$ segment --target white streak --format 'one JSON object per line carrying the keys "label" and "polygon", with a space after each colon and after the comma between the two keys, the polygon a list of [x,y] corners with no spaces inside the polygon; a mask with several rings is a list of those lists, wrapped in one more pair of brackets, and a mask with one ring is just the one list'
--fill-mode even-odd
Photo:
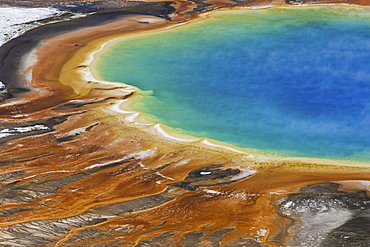
{"label": "white streak", "polygon": [[167,180],[175,180],[173,178],[166,176],[158,172],[154,173],[157,175],[158,175],[163,178]]}
{"label": "white streak", "polygon": [[94,168],[101,167],[115,163],[122,161],[124,161],[127,159],[125,158],[126,159],[121,159],[113,160],[108,162],[100,163],[88,166],[89,167],[84,168],[84,170],[89,170]]}
{"label": "white streak", "polygon": [[132,154],[133,157],[137,159],[143,159],[150,156],[154,155],[157,152],[154,150],[146,150],[142,151]]}
{"label": "white streak", "polygon": [[242,7],[240,8],[247,9],[264,9],[269,8],[276,7],[276,5],[262,5],[260,6],[256,6],[246,7]]}
{"label": "white streak", "polygon": [[250,176],[256,173],[256,171],[255,170],[251,170],[246,168],[238,168],[240,171],[240,173],[230,179],[233,180],[239,180]]}
{"label": "white streak", "polygon": [[207,139],[203,139],[205,140],[202,140],[202,143],[207,145],[210,146],[226,149],[234,152],[246,154],[246,152],[241,151],[230,147],[216,144],[212,143]]}
{"label": "white streak", "polygon": [[219,195],[224,193],[217,191],[209,189],[204,189],[203,191],[207,193],[212,194]]}
{"label": "white streak", "polygon": [[[2,6],[0,9],[0,46],[12,39],[13,39],[23,34],[27,31],[46,24],[43,20],[54,16],[57,17],[67,12],[65,11],[61,11],[57,9],[49,7],[31,8],[22,7],[18,7]],[[67,19],[71,19],[81,17],[86,15],[83,14],[75,14]],[[60,20],[51,20],[47,23],[54,23]]]}
{"label": "white streak", "polygon": [[8,129],[8,128],[0,130],[0,133],[23,133],[38,130],[49,130],[50,128],[44,125],[33,125],[35,126],[18,127],[16,127],[12,129]]}
{"label": "white streak", "polygon": [[[7,133],[0,133],[0,138],[3,138],[11,135],[13,134]],[[1,131],[0,130],[0,132],[1,132]]]}
{"label": "white streak", "polygon": [[200,172],[200,175],[208,175],[212,173],[213,172],[207,171],[209,172],[206,171],[204,172]]}

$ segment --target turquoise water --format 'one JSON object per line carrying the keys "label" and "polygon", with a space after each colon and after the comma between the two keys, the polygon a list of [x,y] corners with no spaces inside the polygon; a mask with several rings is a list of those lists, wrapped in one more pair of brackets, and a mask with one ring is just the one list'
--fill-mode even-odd
{"label": "turquoise water", "polygon": [[127,39],[116,44],[102,54],[97,66],[99,73],[105,80],[122,82],[139,88],[145,92],[133,105],[134,110],[142,111],[148,114],[152,119],[195,136],[207,137],[238,146],[286,156],[314,157],[370,161],[370,14],[368,9],[337,8],[280,8],[261,10],[249,10],[217,13],[214,18],[160,33]]}

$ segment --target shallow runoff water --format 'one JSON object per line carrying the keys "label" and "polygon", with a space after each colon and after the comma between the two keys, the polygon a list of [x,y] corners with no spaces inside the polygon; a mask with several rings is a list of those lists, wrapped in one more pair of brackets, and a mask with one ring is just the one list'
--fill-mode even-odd
{"label": "shallow runoff water", "polygon": [[370,161],[370,11],[366,8],[334,7],[307,7],[303,8],[277,8],[258,10],[223,11],[214,13],[211,18],[163,32],[126,39],[115,44],[100,56],[97,68],[101,77],[109,81],[117,81],[138,87],[143,93],[131,107],[148,115],[152,121],[159,122],[193,136],[210,138],[240,147],[283,156],[311,157],[366,161]]}

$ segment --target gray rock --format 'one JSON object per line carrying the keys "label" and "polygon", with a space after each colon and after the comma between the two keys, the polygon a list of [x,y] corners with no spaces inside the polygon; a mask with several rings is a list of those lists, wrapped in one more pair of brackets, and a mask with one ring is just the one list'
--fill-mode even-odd
{"label": "gray rock", "polygon": [[9,97],[10,95],[8,90],[5,84],[0,81],[0,102],[5,99]]}

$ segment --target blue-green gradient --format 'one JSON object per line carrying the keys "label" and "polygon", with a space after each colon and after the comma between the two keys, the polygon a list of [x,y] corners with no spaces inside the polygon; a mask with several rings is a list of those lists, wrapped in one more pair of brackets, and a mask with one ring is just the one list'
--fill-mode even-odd
{"label": "blue-green gradient", "polygon": [[101,56],[97,67],[101,77],[109,81],[119,81],[153,93],[146,93],[135,102],[132,109],[148,113],[155,120],[198,137],[207,137],[239,146],[287,156],[313,157],[370,161],[370,13],[369,9],[353,8],[279,8],[263,10],[249,10],[217,13],[214,18],[160,33],[131,38],[116,44]]}

